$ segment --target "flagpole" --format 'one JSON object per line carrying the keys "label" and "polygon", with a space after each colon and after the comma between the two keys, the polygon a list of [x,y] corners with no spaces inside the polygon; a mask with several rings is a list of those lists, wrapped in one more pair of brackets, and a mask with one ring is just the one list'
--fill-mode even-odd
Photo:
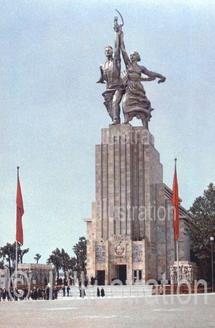
{"label": "flagpole", "polygon": [[[16,284],[16,288],[17,286],[17,278],[18,264],[18,247],[17,236],[16,239],[16,253],[15,268],[15,272]],[[17,180],[18,182],[19,174],[19,166],[17,166]]]}
{"label": "flagpole", "polygon": [[179,272],[179,206],[178,195],[178,191],[177,172],[177,168],[176,170],[177,162],[177,158],[175,158],[175,169],[173,187],[173,194],[174,199],[176,197],[173,202],[174,208],[174,220],[178,220],[178,224],[177,231],[175,231],[175,222],[174,225],[174,235],[176,250],[176,254],[177,272],[177,285],[179,285],[179,279],[180,281]]}
{"label": "flagpole", "polygon": [[18,264],[18,244],[16,240],[16,261],[15,272],[16,286],[17,288],[17,278]]}
{"label": "flagpole", "polygon": [[19,179],[19,168],[17,165],[17,181],[16,200],[16,264],[15,269],[16,277],[18,272],[19,253],[20,245],[23,245],[23,232],[22,221],[22,217],[24,213],[24,209],[22,196],[21,187]]}
{"label": "flagpole", "polygon": [[[176,241],[176,254],[177,270],[177,285],[179,285],[179,247],[178,238]],[[175,158],[175,171],[176,173],[177,158]]]}
{"label": "flagpole", "polygon": [[176,242],[176,254],[177,268],[177,285],[179,285],[179,243],[177,239]]}

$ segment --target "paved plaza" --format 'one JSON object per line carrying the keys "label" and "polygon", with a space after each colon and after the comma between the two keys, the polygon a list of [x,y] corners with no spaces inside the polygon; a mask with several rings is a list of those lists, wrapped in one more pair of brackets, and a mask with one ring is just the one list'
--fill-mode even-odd
{"label": "paved plaza", "polygon": [[77,299],[67,298],[50,301],[34,301],[0,302],[0,328],[41,328],[45,327],[52,328],[57,328],[61,327],[66,328],[82,328],[80,327],[95,328],[100,327],[104,328],[133,327],[138,328],[142,327],[165,328],[187,328],[191,327],[196,328],[215,327],[215,294],[200,295],[162,296],[152,296],[133,298],[129,298]]}

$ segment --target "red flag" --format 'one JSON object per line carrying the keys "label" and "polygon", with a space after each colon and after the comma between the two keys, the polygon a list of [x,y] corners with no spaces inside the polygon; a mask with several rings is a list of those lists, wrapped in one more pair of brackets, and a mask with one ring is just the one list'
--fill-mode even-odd
{"label": "red flag", "polygon": [[23,201],[22,196],[21,188],[19,178],[19,168],[17,168],[17,184],[16,201],[16,241],[22,244],[23,244],[23,234],[22,221],[22,217],[24,213]]}
{"label": "red flag", "polygon": [[175,161],[175,169],[173,181],[173,193],[172,197],[173,213],[173,222],[174,236],[174,240],[178,240],[179,238],[179,202],[178,187],[177,176],[176,163],[176,159]]}

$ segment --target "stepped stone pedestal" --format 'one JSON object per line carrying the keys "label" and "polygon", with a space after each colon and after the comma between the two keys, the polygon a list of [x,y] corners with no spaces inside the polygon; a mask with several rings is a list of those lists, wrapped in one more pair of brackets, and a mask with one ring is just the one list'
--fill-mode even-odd
{"label": "stepped stone pedestal", "polygon": [[[171,190],[163,182],[163,171],[159,154],[154,145],[154,139],[150,132],[143,127],[136,127],[121,124],[102,129],[101,144],[96,146],[96,200],[92,205],[92,216],[87,220],[87,273],[89,278],[96,277],[99,284],[109,284],[115,279],[119,279],[124,283],[131,284],[137,280],[144,281],[151,279],[161,279],[164,272],[169,278],[169,268],[175,259],[175,250],[173,238],[171,210]],[[181,258],[187,261],[187,242],[184,234],[180,243]],[[181,218],[186,217],[186,211],[181,207]]]}

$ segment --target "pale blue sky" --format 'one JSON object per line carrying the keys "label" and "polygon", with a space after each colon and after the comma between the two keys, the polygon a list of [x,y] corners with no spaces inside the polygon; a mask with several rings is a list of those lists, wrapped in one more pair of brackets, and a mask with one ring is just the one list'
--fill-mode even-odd
{"label": "pale blue sky", "polygon": [[104,60],[104,45],[113,44],[114,36],[112,27],[115,7],[121,11],[125,20],[125,43],[128,51],[138,50],[142,58],[142,64],[148,68],[163,74],[167,77],[166,83],[158,85],[155,81],[144,85],[154,108],[150,129],[155,138],[155,145],[159,152],[164,169],[164,181],[170,186],[172,185],[173,165],[173,157],[178,156],[178,171],[180,192],[184,206],[189,207],[196,196],[200,195],[210,182],[214,182],[215,98],[214,68],[215,64],[215,2],[202,0],[158,1],[111,1],[33,0],[7,1],[0,0],[0,133],[1,147],[0,184],[0,245],[14,241],[15,231],[15,210],[16,166],[20,166],[20,176],[23,194],[25,213],[23,218],[25,246],[31,248],[26,260],[32,261],[36,251],[42,254],[41,260],[45,261],[53,249],[63,246],[70,254],[73,245],[81,235],[85,235],[85,224],[83,219],[90,216],[91,203],[94,199],[95,178],[94,169],[95,164],[94,153],[95,144],[100,142],[100,129],[108,126],[109,122],[101,95],[104,87],[95,83],[99,75],[99,66]]}

